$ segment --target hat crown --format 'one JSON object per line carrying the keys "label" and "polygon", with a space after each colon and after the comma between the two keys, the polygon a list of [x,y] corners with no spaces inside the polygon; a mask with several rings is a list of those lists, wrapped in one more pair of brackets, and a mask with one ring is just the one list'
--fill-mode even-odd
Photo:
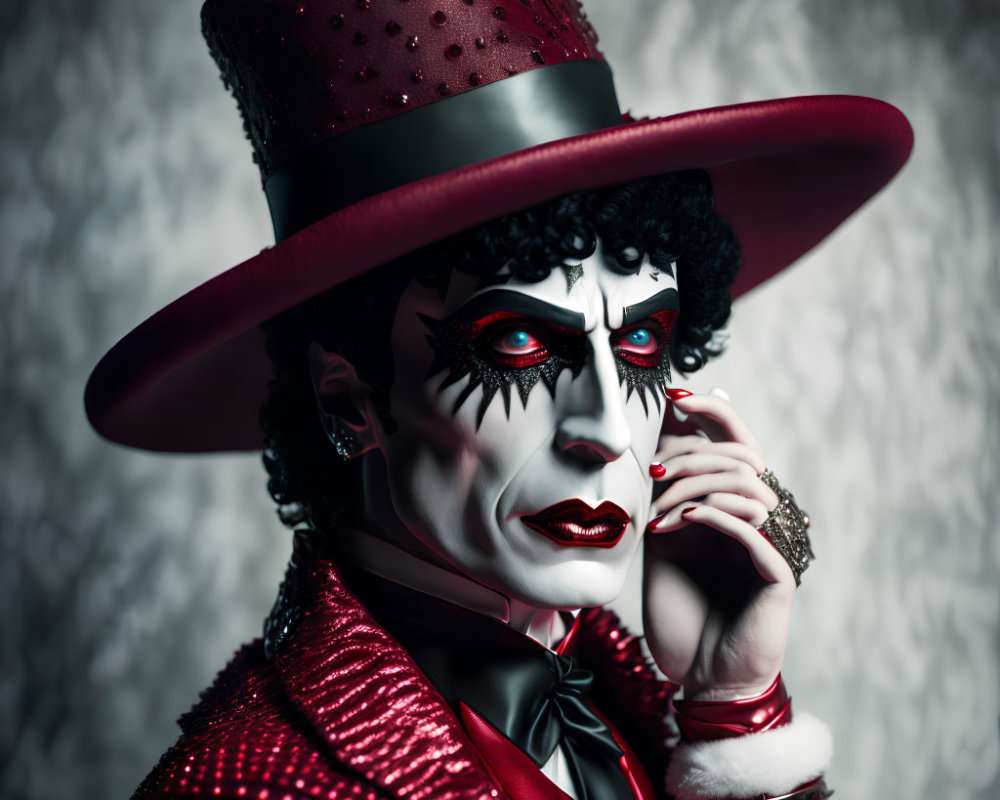
{"label": "hat crown", "polygon": [[309,147],[358,128],[542,66],[594,58],[604,60],[596,46],[597,37],[578,0],[207,0],[202,9],[203,32],[226,84],[235,95],[264,181],[291,157]]}

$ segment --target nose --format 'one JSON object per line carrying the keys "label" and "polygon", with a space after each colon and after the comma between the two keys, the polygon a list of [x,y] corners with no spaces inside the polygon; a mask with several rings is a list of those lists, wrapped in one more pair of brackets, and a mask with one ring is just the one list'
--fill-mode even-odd
{"label": "nose", "polygon": [[569,388],[569,399],[564,413],[557,428],[555,447],[567,457],[584,464],[601,464],[618,460],[631,444],[631,432],[626,419],[616,360],[608,342],[593,347],[592,356]]}

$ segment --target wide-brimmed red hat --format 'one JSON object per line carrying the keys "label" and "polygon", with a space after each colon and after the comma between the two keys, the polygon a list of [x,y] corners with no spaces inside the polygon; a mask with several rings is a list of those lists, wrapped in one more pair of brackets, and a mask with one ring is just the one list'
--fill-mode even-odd
{"label": "wide-brimmed red hat", "polygon": [[703,168],[710,174],[719,208],[739,237],[744,263],[734,286],[734,297],[765,280],[808,251],[890,180],[908,158],[912,143],[911,129],[900,111],[878,100],[847,96],[800,97],[706,109],[641,121],[623,118],[594,32],[576,0],[207,0],[202,13],[206,37],[226,81],[237,97],[263,178],[278,244],[202,284],[146,320],[109,351],[91,374],[85,400],[88,416],[99,433],[122,444],[158,451],[229,451],[261,448],[257,417],[271,372],[258,326],[273,316],[382,263],[495,217],[569,193],[684,169]]}

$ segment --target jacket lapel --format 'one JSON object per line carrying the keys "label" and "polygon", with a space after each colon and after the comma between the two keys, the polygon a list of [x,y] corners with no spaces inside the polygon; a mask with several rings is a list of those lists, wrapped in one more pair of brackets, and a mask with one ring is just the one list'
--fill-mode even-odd
{"label": "jacket lapel", "polygon": [[426,796],[451,800],[497,800],[498,788],[462,729],[458,719],[401,646],[384,631],[345,587],[331,561],[313,561],[303,566],[294,628],[274,653],[274,663],[287,692],[322,737],[334,756],[392,796],[407,797],[418,783]]}
{"label": "jacket lapel", "polygon": [[460,715],[464,728],[479,751],[485,755],[485,759],[497,781],[512,800],[571,800],[570,796],[561,790],[543,774],[531,759],[488,722],[462,702],[460,706]]}

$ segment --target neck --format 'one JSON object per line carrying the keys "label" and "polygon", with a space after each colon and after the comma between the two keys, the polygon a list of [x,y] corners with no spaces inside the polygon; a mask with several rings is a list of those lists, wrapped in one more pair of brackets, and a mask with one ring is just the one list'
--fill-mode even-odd
{"label": "neck", "polygon": [[564,637],[567,631],[566,625],[560,612],[553,609],[539,609],[528,605],[516,600],[510,599],[510,619],[508,623],[517,630],[551,650]]}
{"label": "neck", "polygon": [[509,597],[447,566],[429,561],[375,535],[360,531],[352,531],[346,534],[351,537],[353,557],[361,568],[381,577],[412,589],[501,621],[548,648],[563,638],[567,630],[560,611],[549,609],[540,609]]}
{"label": "neck", "polygon": [[422,561],[448,571],[457,572],[452,565],[412,534],[396,515],[383,460],[377,450],[363,456],[362,470],[364,499],[363,504],[364,529],[377,538]]}

